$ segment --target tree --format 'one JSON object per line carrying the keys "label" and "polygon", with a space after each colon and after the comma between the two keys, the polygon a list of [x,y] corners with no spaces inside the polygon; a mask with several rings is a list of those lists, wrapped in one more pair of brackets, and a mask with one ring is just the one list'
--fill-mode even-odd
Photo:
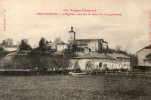
{"label": "tree", "polygon": [[36,49],[46,51],[51,51],[52,50],[51,47],[51,43],[53,42],[45,40],[45,38],[41,38],[41,40],[39,42],[39,47]]}
{"label": "tree", "polygon": [[6,46],[7,44],[5,40],[3,40],[1,44],[1,46]]}
{"label": "tree", "polygon": [[46,48],[46,42],[44,38],[41,38],[40,42],[39,40],[39,49],[41,50],[45,50]]}
{"label": "tree", "polygon": [[117,45],[115,48],[116,51],[120,51],[121,50],[121,46]]}
{"label": "tree", "polygon": [[21,43],[19,48],[20,52],[22,50],[31,50],[32,49],[31,46],[26,42],[28,41],[22,40],[21,39]]}
{"label": "tree", "polygon": [[61,43],[65,43],[60,39],[62,38],[55,38],[54,42],[52,42],[56,45]]}
{"label": "tree", "polygon": [[138,59],[136,55],[134,54],[129,53],[128,55],[130,58],[130,65],[133,67],[131,68],[138,66]]}
{"label": "tree", "polygon": [[3,40],[2,44],[0,45],[5,46],[12,46],[13,44],[13,39],[8,38],[8,39]]}
{"label": "tree", "polygon": [[0,51],[3,51],[3,48],[0,42]]}

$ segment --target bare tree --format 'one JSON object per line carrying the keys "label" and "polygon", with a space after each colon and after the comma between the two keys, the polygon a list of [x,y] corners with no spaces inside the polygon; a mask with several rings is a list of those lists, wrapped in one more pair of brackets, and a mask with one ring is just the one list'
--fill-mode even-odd
{"label": "bare tree", "polygon": [[117,45],[115,48],[116,51],[120,51],[121,50],[121,46]]}
{"label": "bare tree", "polygon": [[56,45],[61,43],[65,43],[60,39],[62,38],[55,38],[53,43]]}
{"label": "bare tree", "polygon": [[9,38],[4,40],[3,41],[1,45],[4,46],[12,46],[13,44],[13,39]]}

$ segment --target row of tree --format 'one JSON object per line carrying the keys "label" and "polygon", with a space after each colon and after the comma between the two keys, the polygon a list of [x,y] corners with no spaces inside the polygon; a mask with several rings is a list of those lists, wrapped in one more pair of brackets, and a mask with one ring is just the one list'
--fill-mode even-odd
{"label": "row of tree", "polygon": [[[31,47],[26,39],[21,40],[21,42],[19,46],[19,50],[15,56],[9,61],[5,63],[5,68],[9,68],[22,69],[35,69],[37,68],[38,70],[55,69],[60,69],[58,68],[64,69],[68,67],[69,59],[70,59],[72,55],[72,51],[70,50],[64,50],[62,54],[56,54],[53,52],[52,51],[51,45],[52,43],[51,41],[47,41],[45,38],[41,38],[39,42],[39,46],[37,48],[33,48]],[[52,42],[56,45],[64,42],[59,38],[56,38],[54,42]],[[26,52],[27,51],[31,51],[24,55],[17,55],[20,54],[22,52]]]}
{"label": "row of tree", "polygon": [[[76,48],[76,44],[72,43],[70,44],[69,49],[65,50],[64,49],[63,55],[55,55],[54,57],[51,46],[52,42],[51,41],[47,41],[45,38],[41,38],[39,42],[39,46],[36,48],[32,49],[32,48],[26,39],[21,40],[21,42],[19,46],[19,50],[22,51],[30,50],[31,51],[27,56],[23,57],[15,56],[14,61],[15,66],[23,66],[28,67],[35,66],[33,67],[37,66],[39,67],[43,65],[48,67],[53,66],[58,66],[58,67],[62,65],[68,65],[68,61],[71,57],[75,56],[75,52],[74,54]],[[109,48],[107,49],[102,49],[100,53],[119,53],[124,54],[130,57],[131,58],[131,62],[130,60],[132,66],[137,66],[137,56],[134,54],[129,53],[126,51],[121,50],[121,48],[122,47],[118,46],[114,49]],[[13,40],[11,39],[5,39],[1,44],[1,46],[8,46],[13,45]],[[59,38],[56,38],[53,43],[54,44],[56,45],[62,43],[64,42]],[[48,51],[52,51],[48,53],[44,53]],[[42,51],[42,55],[41,53]],[[21,64],[23,65],[20,65]]]}

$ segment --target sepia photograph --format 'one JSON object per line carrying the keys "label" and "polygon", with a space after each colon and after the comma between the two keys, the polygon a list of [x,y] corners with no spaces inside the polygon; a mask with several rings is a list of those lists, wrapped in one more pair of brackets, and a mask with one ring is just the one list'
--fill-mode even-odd
{"label": "sepia photograph", "polygon": [[151,5],[151,0],[10,0],[0,0],[0,100],[151,100]]}

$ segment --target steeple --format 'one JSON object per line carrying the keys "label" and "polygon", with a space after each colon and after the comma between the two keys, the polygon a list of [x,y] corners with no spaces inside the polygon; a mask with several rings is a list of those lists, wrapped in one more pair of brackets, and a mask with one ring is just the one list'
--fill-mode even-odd
{"label": "steeple", "polygon": [[71,28],[71,31],[73,31],[73,25]]}
{"label": "steeple", "polygon": [[68,41],[74,41],[75,39],[75,33],[77,33],[73,30],[73,26],[71,26],[71,30],[69,32],[69,37]]}
{"label": "steeple", "polygon": [[74,32],[73,27],[72,25],[71,27],[71,31],[70,29],[69,34],[70,32]]}

